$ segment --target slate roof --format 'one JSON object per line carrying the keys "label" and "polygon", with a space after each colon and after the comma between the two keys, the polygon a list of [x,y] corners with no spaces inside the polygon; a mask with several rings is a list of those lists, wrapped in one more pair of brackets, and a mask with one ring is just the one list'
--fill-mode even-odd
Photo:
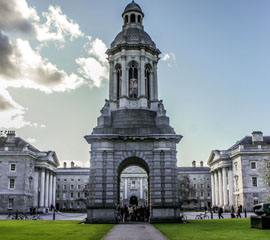
{"label": "slate roof", "polygon": [[152,41],[151,37],[143,30],[139,28],[134,27],[130,27],[128,28],[123,30],[119,33],[111,44],[111,48],[117,47],[119,45],[123,44],[134,45],[141,44],[146,45],[153,48],[156,48],[156,44]]}
{"label": "slate roof", "polygon": [[[236,148],[240,145],[252,145],[252,137],[250,136],[245,136],[245,137],[238,141],[232,146],[227,150],[232,150]],[[270,144],[270,136],[264,136],[263,139],[263,144]]]}
{"label": "slate roof", "polygon": [[178,167],[178,171],[181,172],[192,172],[190,171],[195,172],[210,172],[210,168],[208,167]]}
{"label": "slate roof", "polygon": [[133,1],[127,5],[123,13],[123,15],[127,12],[134,11],[141,12],[142,14],[142,10],[141,8],[138,4]]}

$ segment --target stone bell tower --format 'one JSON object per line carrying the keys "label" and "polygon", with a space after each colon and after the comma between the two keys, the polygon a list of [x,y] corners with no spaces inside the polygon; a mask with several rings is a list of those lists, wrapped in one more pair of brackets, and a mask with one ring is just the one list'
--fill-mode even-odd
{"label": "stone bell tower", "polygon": [[122,15],[123,21],[122,31],[116,36],[107,52],[110,69],[109,82],[109,100],[105,100],[105,104],[101,111],[101,115],[98,119],[98,123],[90,135],[85,136],[86,141],[91,145],[90,158],[90,180],[89,187],[90,193],[88,201],[88,222],[115,222],[115,207],[119,204],[120,186],[120,174],[127,166],[136,165],[141,167],[148,173],[148,205],[151,210],[151,222],[168,222],[177,221],[179,217],[179,197],[177,185],[177,172],[176,145],[181,140],[182,136],[175,133],[169,122],[162,100],[158,100],[158,91],[157,68],[160,52],[151,38],[144,30],[143,21],[144,15],[139,5],[132,1],[125,9]]}

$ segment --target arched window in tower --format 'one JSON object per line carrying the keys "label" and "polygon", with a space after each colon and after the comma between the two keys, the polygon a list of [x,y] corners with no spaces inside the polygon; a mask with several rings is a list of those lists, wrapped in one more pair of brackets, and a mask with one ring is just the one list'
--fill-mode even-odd
{"label": "arched window in tower", "polygon": [[142,16],[138,15],[138,23],[141,23],[141,17]]}
{"label": "arched window in tower", "polygon": [[128,15],[126,15],[125,18],[125,24],[129,23],[128,22]]}
{"label": "arched window in tower", "polygon": [[117,67],[116,65],[117,80],[117,100],[121,97],[122,93],[122,70],[120,65],[118,65]]}
{"label": "arched window in tower", "polygon": [[134,99],[138,97],[138,71],[137,64],[134,62],[130,64],[129,71],[129,97]]}
{"label": "arched window in tower", "polygon": [[150,81],[151,67],[150,65],[146,65],[145,68],[145,93],[148,100],[150,100]]}
{"label": "arched window in tower", "polygon": [[135,18],[135,14],[131,14],[131,23],[135,23],[136,19]]}

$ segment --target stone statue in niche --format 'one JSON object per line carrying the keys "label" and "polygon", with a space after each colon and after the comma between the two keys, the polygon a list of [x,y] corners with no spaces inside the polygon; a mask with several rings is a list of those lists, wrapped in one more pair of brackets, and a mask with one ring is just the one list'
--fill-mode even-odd
{"label": "stone statue in niche", "polygon": [[158,107],[157,116],[166,116],[166,111],[163,104],[163,100],[160,100],[158,103]]}
{"label": "stone statue in niche", "polygon": [[110,116],[110,105],[109,100],[105,99],[105,103],[104,106],[100,111],[103,117],[104,116]]}

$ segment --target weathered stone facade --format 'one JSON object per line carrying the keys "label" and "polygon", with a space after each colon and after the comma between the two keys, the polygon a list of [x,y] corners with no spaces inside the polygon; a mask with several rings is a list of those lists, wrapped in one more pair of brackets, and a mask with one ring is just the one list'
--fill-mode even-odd
{"label": "weathered stone facade", "polygon": [[61,211],[86,211],[86,207],[87,193],[88,192],[87,185],[89,182],[89,174],[90,170],[87,168],[75,167],[73,162],[71,162],[71,167],[67,168],[65,162],[63,168],[58,168],[56,172],[57,174],[56,202],[56,208]]}
{"label": "weathered stone facade", "polygon": [[254,204],[264,201],[265,194],[267,190],[266,186],[263,183],[261,178],[259,169],[261,168],[265,160],[269,158],[270,144],[270,136],[263,136],[263,132],[254,132],[250,136],[246,136],[227,150],[216,150],[212,151],[208,161],[211,171],[212,193],[213,205],[218,206],[222,206],[225,208],[232,206],[236,207],[241,205],[249,211],[251,211]]}
{"label": "weathered stone facade", "polygon": [[180,197],[181,205],[182,209],[204,209],[204,207],[212,207],[211,190],[211,176],[209,167],[204,167],[202,162],[200,162],[200,166],[196,166],[196,162],[194,160],[192,167],[178,167],[178,174],[180,193]]}
{"label": "weathered stone facade", "polygon": [[98,119],[98,126],[94,128],[92,134],[84,137],[91,146],[90,173],[90,180],[89,187],[90,191],[87,222],[115,222],[115,206],[120,203],[120,175],[125,168],[131,165],[137,165],[147,171],[149,182],[149,197],[148,204],[151,209],[151,221],[176,221],[179,217],[179,201],[177,187],[176,145],[180,140],[182,136],[176,134],[171,126],[162,102],[158,99],[157,66],[160,52],[144,29],[142,24],[144,15],[140,7],[132,1],[126,8],[122,15],[124,22],[123,29],[117,36],[107,51],[110,68],[110,74],[109,97],[101,111],[101,115]]}
{"label": "weathered stone facade", "polygon": [[47,208],[49,208],[51,204],[55,205],[55,193],[56,169],[59,163],[55,152],[51,151],[46,152],[40,151],[30,144],[21,138],[15,136],[15,131],[10,131],[0,137],[0,213],[14,212],[18,210],[20,212],[29,212],[31,208],[36,208],[37,211],[43,211]]}

